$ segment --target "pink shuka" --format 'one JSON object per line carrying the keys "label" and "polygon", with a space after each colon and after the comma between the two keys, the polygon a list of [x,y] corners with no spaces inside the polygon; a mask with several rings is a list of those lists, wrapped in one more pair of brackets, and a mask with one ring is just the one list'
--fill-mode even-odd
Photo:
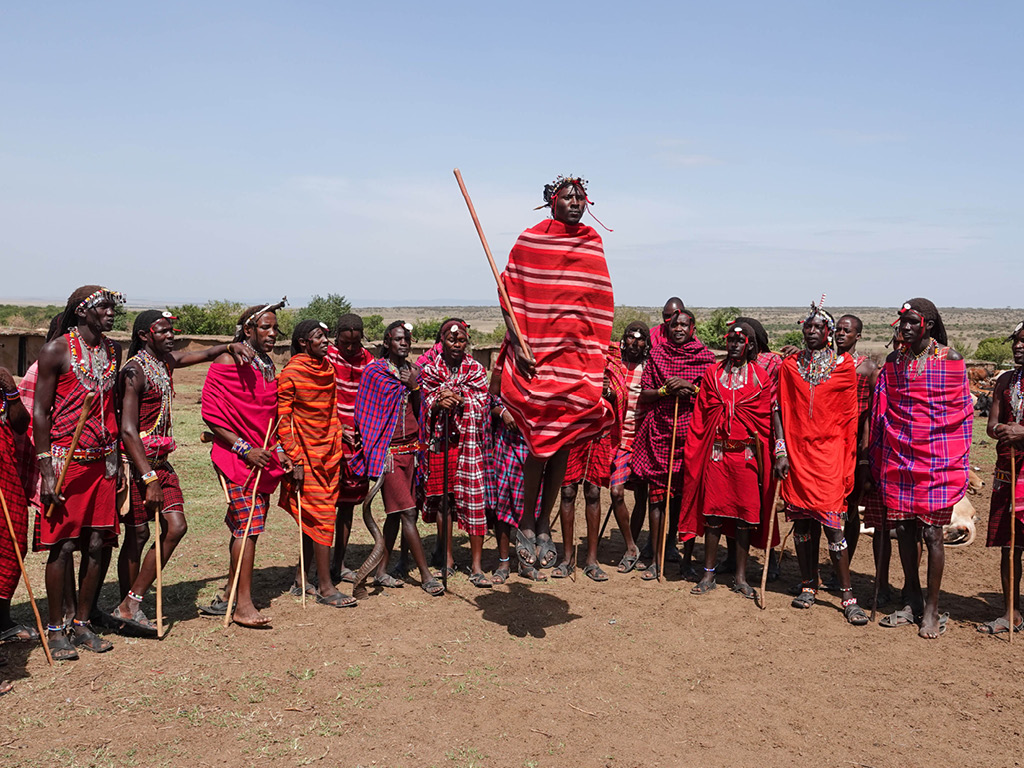
{"label": "pink shuka", "polygon": [[543,458],[608,429],[615,419],[611,408],[602,397],[605,354],[610,343],[614,309],[613,293],[600,235],[587,225],[568,225],[556,220],[546,220],[522,233],[512,250],[502,278],[512,306],[502,306],[515,316],[536,359],[536,376],[527,380],[510,359],[503,369],[501,390],[503,402],[515,420],[534,455]]}

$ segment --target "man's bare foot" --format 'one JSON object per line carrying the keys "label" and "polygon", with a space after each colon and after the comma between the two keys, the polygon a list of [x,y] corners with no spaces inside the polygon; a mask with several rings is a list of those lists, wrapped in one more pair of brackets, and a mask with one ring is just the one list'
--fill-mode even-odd
{"label": "man's bare foot", "polygon": [[948,614],[938,615],[936,610],[926,611],[920,622],[919,637],[930,640],[939,638],[945,632],[948,619]]}
{"label": "man's bare foot", "polygon": [[271,619],[261,614],[251,603],[248,607],[236,607],[234,612],[232,618],[235,623],[248,628],[270,628]]}

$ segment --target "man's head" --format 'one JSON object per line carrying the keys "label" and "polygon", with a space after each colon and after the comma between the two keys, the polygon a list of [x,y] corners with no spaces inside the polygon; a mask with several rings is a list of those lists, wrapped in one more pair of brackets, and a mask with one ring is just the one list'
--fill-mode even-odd
{"label": "man's head", "polygon": [[442,346],[442,355],[447,365],[454,367],[461,365],[466,353],[469,341],[467,324],[462,320],[455,317],[444,322],[439,329],[438,339]]}
{"label": "man's head", "polygon": [[899,312],[897,336],[901,343],[911,347],[918,347],[928,339],[934,339],[940,344],[944,345],[948,344],[946,331],[940,315],[934,303],[925,298],[913,298],[903,304]]}
{"label": "man's head", "polygon": [[770,351],[770,339],[764,327],[757,319],[744,316],[738,316],[733,323],[737,324],[747,324],[753,331],[758,354]]}
{"label": "man's head", "polygon": [[1018,323],[1013,332],[1010,334],[1009,339],[1015,365],[1024,365],[1024,321]]}
{"label": "man's head", "polygon": [[736,321],[730,326],[725,335],[725,341],[728,361],[741,365],[756,358],[759,353],[754,330],[750,325],[740,321]]}
{"label": "man's head", "polygon": [[291,351],[292,355],[303,353],[307,354],[315,360],[323,360],[327,355],[329,347],[329,326],[319,321],[311,319],[305,319],[296,324],[291,339]]}
{"label": "man's head", "polygon": [[354,357],[361,351],[364,334],[363,320],[360,316],[350,313],[341,316],[337,322],[335,330],[335,345],[343,357],[350,358]]}
{"label": "man's head", "polygon": [[88,327],[98,333],[105,333],[112,330],[118,307],[124,304],[125,300],[123,294],[97,285],[88,285],[76,289],[69,298],[61,319],[60,336],[74,327]]}
{"label": "man's head", "polygon": [[692,339],[695,331],[695,318],[692,312],[686,308],[682,308],[674,314],[668,325],[668,341],[678,346],[685,344]]}
{"label": "man's head", "polygon": [[857,343],[861,338],[863,327],[863,322],[856,316],[851,314],[847,314],[840,317],[836,324],[834,336],[837,350],[841,354],[849,352],[855,348]]}
{"label": "man's head", "polygon": [[173,324],[177,318],[167,311],[153,309],[140,312],[133,325],[132,336],[128,352],[129,357],[133,356],[141,349],[145,348],[152,354],[159,357],[172,352],[175,338]]}
{"label": "man's head", "polygon": [[403,361],[408,357],[412,339],[411,335],[412,325],[404,321],[399,320],[392,323],[385,329],[382,345],[382,357],[386,357],[395,362]]}
{"label": "man's head", "polygon": [[645,359],[650,347],[650,332],[646,323],[639,321],[633,321],[625,329],[620,344],[620,348],[623,360],[632,363],[639,363]]}
{"label": "man's head", "polygon": [[544,200],[546,205],[550,207],[553,218],[565,224],[574,225],[578,224],[586,208],[588,201],[586,190],[586,180],[579,177],[570,176],[568,177],[558,176],[555,180],[544,187]]}
{"label": "man's head", "polygon": [[685,306],[681,298],[675,297],[671,297],[665,304],[663,308],[662,315],[663,321],[667,327],[674,316],[676,312],[683,310]]}
{"label": "man's head", "polygon": [[268,309],[266,305],[254,305],[245,309],[238,319],[235,341],[246,341],[258,352],[268,354],[272,352],[280,330],[277,322],[276,311],[272,309]]}

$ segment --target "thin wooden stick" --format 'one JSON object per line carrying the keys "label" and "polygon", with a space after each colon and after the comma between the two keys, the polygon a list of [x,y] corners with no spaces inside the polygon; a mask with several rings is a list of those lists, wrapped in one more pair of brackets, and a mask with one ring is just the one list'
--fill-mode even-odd
{"label": "thin wooden stick", "polygon": [[[230,504],[230,496],[227,487],[226,481],[222,473],[215,468],[215,475],[216,473],[223,491],[226,503]],[[200,441],[203,443],[212,443],[216,436],[210,432],[203,432],[200,436]]]}
{"label": "thin wooden stick", "polygon": [[[262,473],[262,467],[256,473],[248,518],[241,543],[237,566],[233,575],[232,584],[229,594],[229,598],[224,620],[224,627],[229,628],[232,619],[233,609],[244,559],[248,539],[253,519],[258,488]],[[272,419],[269,424],[262,449],[266,450],[270,440],[270,436],[277,423]]]}
{"label": "thin wooden stick", "polygon": [[162,595],[162,521],[162,511],[157,511],[155,519],[155,540],[154,544],[155,552],[156,576],[156,611],[157,633],[158,640],[164,636],[163,606]]}
{"label": "thin wooden stick", "polygon": [[1011,481],[1009,499],[1010,525],[1009,576],[1009,642],[1012,646],[1014,633],[1014,607],[1016,588],[1014,576],[1016,516],[1016,490],[1017,486],[1016,467],[1016,453],[1015,446],[1010,446],[1010,477]]}
{"label": "thin wooden stick", "polygon": [[[69,466],[73,459],[74,452],[76,450],[93,402],[95,398],[95,393],[90,391],[85,395],[79,419],[63,465],[61,471],[55,490],[56,495],[60,495]],[[56,505],[56,501],[50,505],[45,514],[48,520]]]}
{"label": "thin wooden stick", "polygon": [[296,489],[298,512],[297,518],[299,534],[300,575],[300,583],[302,608],[305,609],[306,605],[306,572],[304,554],[304,532],[302,520],[302,499],[301,490]]}
{"label": "thin wooden stick", "polygon": [[6,521],[7,529],[9,533],[17,560],[30,600],[41,642],[49,665],[54,667],[54,662],[48,646],[47,635],[37,606],[24,563],[21,551],[18,545],[11,516],[2,490],[0,490],[0,501]]}
{"label": "thin wooden stick", "polygon": [[676,439],[679,405],[679,396],[675,395],[673,426],[671,443],[665,506],[662,514],[661,537],[661,546],[659,554],[659,562],[657,578],[660,583],[663,576],[665,553],[667,546],[668,524],[669,524],[672,492],[672,481],[674,461],[676,446]]}
{"label": "thin wooden stick", "polygon": [[506,307],[515,333],[522,349],[529,359],[536,360],[518,323],[508,295],[495,262],[473,204],[463,180],[460,170],[455,168],[454,173],[469,210],[483,247],[498,288],[499,293]]}
{"label": "thin wooden stick", "polygon": [[772,548],[772,538],[774,534],[774,526],[776,515],[776,510],[781,491],[781,480],[777,480],[776,490],[769,515],[769,522],[765,550],[765,559],[763,567],[760,589],[759,609],[766,610],[765,597],[767,580],[769,567],[770,555]]}

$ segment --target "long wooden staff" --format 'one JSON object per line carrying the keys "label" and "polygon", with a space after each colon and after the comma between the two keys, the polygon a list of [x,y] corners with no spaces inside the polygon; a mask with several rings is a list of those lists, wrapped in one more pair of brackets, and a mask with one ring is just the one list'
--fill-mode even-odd
{"label": "long wooden staff", "polygon": [[[251,529],[259,483],[262,475],[262,467],[256,473],[248,518],[241,543],[237,566],[233,575],[232,584],[224,620],[225,629],[230,626],[236,596],[248,538]],[[271,434],[277,423],[271,418],[263,444],[263,450],[267,450]]]}
{"label": "long wooden staff", "polygon": [[156,609],[157,635],[158,639],[164,636],[163,608],[162,595],[162,569],[163,565],[162,560],[162,525],[163,523],[162,512],[157,511],[155,522],[155,540],[154,544],[155,552],[156,576]]}
{"label": "long wooden staff", "polygon": [[1014,608],[1016,585],[1014,576],[1016,515],[1016,489],[1017,485],[1016,466],[1016,454],[1015,447],[1010,446],[1010,477],[1011,481],[1009,501],[1010,521],[1009,579],[1009,643],[1013,644],[1014,626]]}
{"label": "long wooden staff", "polygon": [[301,490],[296,488],[298,511],[299,548],[300,562],[300,578],[301,600],[303,610],[306,606],[306,572],[304,554],[304,531],[302,519],[302,499]]}
{"label": "long wooden staff", "polygon": [[53,666],[54,662],[48,646],[46,634],[25,567],[21,551],[18,545],[11,516],[2,490],[0,490],[0,501],[6,521],[7,528],[17,560],[30,600],[41,642],[49,665]]}
{"label": "long wooden staff", "polygon": [[672,481],[676,443],[676,438],[679,404],[679,398],[678,393],[675,398],[672,434],[665,506],[662,514],[661,537],[661,545],[659,553],[659,562],[657,578],[661,582],[664,567],[665,551],[667,547],[667,540],[672,492]]}
{"label": "long wooden staff", "polygon": [[[79,419],[59,477],[57,483],[55,490],[55,495],[60,495],[69,466],[73,459],[73,456],[76,450],[93,402],[95,398],[95,393],[90,391],[85,395]],[[50,505],[44,516],[48,519],[56,506],[56,501]]]}
{"label": "long wooden staff", "polygon": [[765,559],[761,578],[759,608],[764,611],[766,607],[765,600],[766,588],[772,544],[772,538],[774,534],[774,526],[776,515],[776,511],[781,491],[781,478],[776,482],[776,489],[770,510],[766,544],[765,545]]}
{"label": "long wooden staff", "polygon": [[449,472],[448,461],[450,426],[450,409],[445,407],[443,417],[443,427],[444,431],[442,440],[443,450],[442,488],[443,492],[440,509],[442,542],[443,542],[442,571],[442,586],[447,594],[448,588],[448,557],[450,544],[449,531],[450,510],[448,501],[449,489]]}
{"label": "long wooden staff", "polygon": [[[230,497],[224,476],[215,468],[215,472],[217,475],[224,494],[225,500],[226,503],[230,504]],[[204,431],[200,436],[200,441],[203,443],[211,443],[215,440],[215,436],[213,433]]]}
{"label": "long wooden staff", "polygon": [[524,352],[531,360],[536,360],[518,323],[505,287],[501,278],[478,217],[466,187],[459,169],[455,168],[454,173],[469,210],[483,247],[498,288],[499,293],[506,307],[515,333]]}

